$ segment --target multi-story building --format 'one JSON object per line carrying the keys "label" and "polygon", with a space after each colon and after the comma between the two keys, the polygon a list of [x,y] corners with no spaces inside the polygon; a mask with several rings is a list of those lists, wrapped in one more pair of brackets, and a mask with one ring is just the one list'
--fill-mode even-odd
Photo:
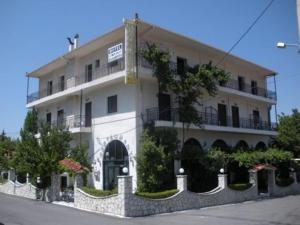
{"label": "multi-story building", "polygon": [[277,135],[270,117],[271,108],[276,106],[276,93],[268,90],[266,81],[268,77],[275,76],[275,72],[230,54],[218,66],[231,73],[230,81],[223,85],[218,87],[218,94],[214,97],[205,96],[201,100],[202,104],[198,107],[203,123],[196,125],[192,125],[186,130],[182,139],[182,123],[177,115],[176,104],[172,93],[158,96],[158,84],[148,63],[136,54],[136,49],[143,48],[146,42],[155,43],[163,49],[170,52],[176,71],[180,71],[187,64],[191,66],[211,61],[216,63],[224,56],[225,52],[181,35],[142,21],[135,22],[130,20],[125,20],[123,25],[79,47],[77,36],[71,45],[68,52],[62,56],[28,74],[28,77],[37,78],[39,82],[39,91],[27,96],[27,108],[35,107],[38,111],[39,119],[50,123],[65,124],[73,135],[74,139],[72,144],[86,144],[89,150],[89,154],[93,168],[90,181],[96,188],[103,189],[111,188],[116,181],[116,176],[120,174],[125,166],[129,168],[129,174],[133,176],[134,187],[136,183],[136,162],[135,157],[138,150],[144,122],[153,121],[156,127],[176,127],[182,147],[184,143],[197,143],[205,149],[215,146],[229,145],[234,146],[238,144],[255,148],[266,146],[270,138]]}

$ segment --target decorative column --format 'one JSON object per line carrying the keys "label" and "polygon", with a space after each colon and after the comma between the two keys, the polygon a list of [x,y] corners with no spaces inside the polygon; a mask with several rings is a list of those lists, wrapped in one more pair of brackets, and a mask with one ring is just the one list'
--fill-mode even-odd
{"label": "decorative column", "polygon": [[133,189],[132,188],[132,176],[118,176],[118,195],[120,196],[121,206],[122,207],[120,212],[119,213],[123,216],[131,216],[130,208],[131,204],[131,198]]}
{"label": "decorative column", "polygon": [[15,181],[16,177],[15,172],[16,171],[10,170],[8,172],[8,180],[13,181]]}
{"label": "decorative column", "polygon": [[177,189],[180,191],[187,191],[187,175],[179,175],[175,176],[177,177]]}
{"label": "decorative column", "polygon": [[227,174],[223,174],[222,172],[222,174],[218,174],[218,187],[221,187],[223,189],[227,188],[227,178],[228,180]]}
{"label": "decorative column", "polygon": [[28,172],[26,175],[26,184],[29,184],[30,182],[30,177]]}
{"label": "decorative column", "polygon": [[251,186],[254,186],[257,191],[256,191],[258,194],[258,190],[257,175],[257,171],[253,169],[254,170],[250,170],[248,171],[249,173],[249,183],[253,185]]}
{"label": "decorative column", "polygon": [[83,185],[83,180],[81,174],[76,174],[74,180],[74,188],[81,188]]}

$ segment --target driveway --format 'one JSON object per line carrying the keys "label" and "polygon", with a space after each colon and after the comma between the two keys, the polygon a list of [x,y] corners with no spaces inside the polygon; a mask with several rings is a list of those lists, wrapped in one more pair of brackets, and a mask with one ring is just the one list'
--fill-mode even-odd
{"label": "driveway", "polygon": [[268,225],[266,224],[283,225],[300,224],[300,195],[296,196],[289,196],[281,198],[261,200],[232,205],[228,205],[174,213],[136,218],[118,218],[79,210],[72,208],[62,206],[39,201],[35,201],[8,195],[0,194],[0,225],[90,225],[104,225],[108,224],[115,225],[124,224],[163,225],[192,224],[199,225],[203,224],[208,225],[214,224],[231,225],[239,224],[244,225],[251,224]]}

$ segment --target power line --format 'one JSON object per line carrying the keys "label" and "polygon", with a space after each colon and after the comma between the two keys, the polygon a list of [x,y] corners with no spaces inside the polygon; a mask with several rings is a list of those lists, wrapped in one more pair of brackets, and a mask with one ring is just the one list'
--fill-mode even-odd
{"label": "power line", "polygon": [[270,7],[273,4],[274,0],[271,0],[269,3],[259,15],[254,21],[248,28],[234,44],[226,53],[216,65],[217,66],[222,62],[225,60],[225,59],[233,50],[242,40],[249,32],[261,18],[266,12]]}

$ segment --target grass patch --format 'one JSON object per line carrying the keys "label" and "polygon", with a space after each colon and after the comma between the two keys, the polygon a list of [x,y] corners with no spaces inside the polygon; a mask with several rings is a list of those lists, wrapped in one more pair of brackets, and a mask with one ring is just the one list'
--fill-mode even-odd
{"label": "grass patch", "polygon": [[155,199],[167,198],[172,196],[176,194],[177,192],[178,194],[178,190],[176,189],[172,189],[170,190],[169,190],[158,192],[151,193],[147,192],[136,192],[135,194],[138,196],[146,198]]}
{"label": "grass patch", "polygon": [[98,190],[92,187],[89,187],[85,186],[81,188],[84,192],[90,195],[97,197],[104,197],[116,194],[118,193],[117,189],[109,190]]}
{"label": "grass patch", "polygon": [[283,187],[286,187],[290,185],[294,182],[294,179],[292,177],[286,178],[278,178],[277,176],[276,181],[276,185]]}
{"label": "grass patch", "polygon": [[233,190],[239,191],[243,191],[248,189],[253,185],[250,183],[237,183],[235,184],[229,184],[228,187]]}

